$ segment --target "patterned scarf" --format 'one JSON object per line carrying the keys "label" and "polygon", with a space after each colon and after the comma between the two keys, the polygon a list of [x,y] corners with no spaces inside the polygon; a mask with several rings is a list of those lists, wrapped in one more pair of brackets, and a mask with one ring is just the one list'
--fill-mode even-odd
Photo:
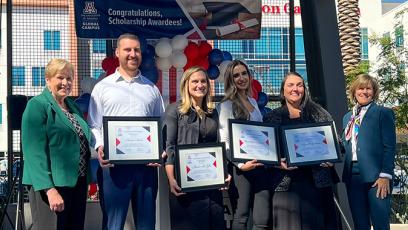
{"label": "patterned scarf", "polygon": [[353,113],[346,127],[345,132],[346,135],[345,136],[346,141],[350,141],[352,137],[353,131],[354,129],[354,136],[355,140],[357,140],[360,126],[361,124],[361,112],[362,108],[369,106],[372,103],[370,102],[369,104],[362,106],[361,106],[357,104],[353,109]]}

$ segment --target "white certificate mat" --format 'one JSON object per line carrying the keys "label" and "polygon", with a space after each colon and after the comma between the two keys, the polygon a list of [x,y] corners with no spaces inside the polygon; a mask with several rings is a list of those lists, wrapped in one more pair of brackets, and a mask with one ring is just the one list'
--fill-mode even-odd
{"label": "white certificate mat", "polygon": [[[123,117],[109,118],[104,122],[105,146],[105,151],[108,155],[108,159],[113,162],[118,161],[119,163],[128,161],[142,161],[138,163],[152,162],[152,160],[159,160],[159,154],[160,146],[159,123],[157,119],[151,120],[147,119],[139,120],[135,118],[131,120],[124,119]],[[138,162],[131,162],[136,163]]]}
{"label": "white certificate mat", "polygon": [[338,144],[331,124],[318,126],[288,129],[284,129],[284,134],[288,160],[291,165],[298,164],[318,163],[328,161],[338,161]]}
{"label": "white certificate mat", "polygon": [[190,148],[179,148],[177,152],[177,174],[180,187],[185,191],[191,188],[195,190],[200,190],[204,187],[210,187],[218,185],[225,185],[225,163],[223,146],[220,145],[216,146],[201,147],[198,145],[193,146]]}
{"label": "white certificate mat", "polygon": [[240,121],[236,120],[230,120],[230,128],[229,128],[231,137],[230,140],[230,149],[232,153],[232,161],[244,162],[250,160],[256,159],[261,162],[268,163],[278,163],[279,161],[278,149],[276,133],[276,129],[277,128],[265,125],[265,123],[257,122]]}

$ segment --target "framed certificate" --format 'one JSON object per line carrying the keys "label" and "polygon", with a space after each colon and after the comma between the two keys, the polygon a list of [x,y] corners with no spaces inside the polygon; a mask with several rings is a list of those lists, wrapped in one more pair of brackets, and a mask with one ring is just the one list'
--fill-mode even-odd
{"label": "framed certificate", "polygon": [[280,161],[278,139],[278,127],[271,124],[259,122],[247,121],[230,119],[229,124],[230,144],[231,160],[235,162],[240,162],[244,163],[247,161],[255,159],[259,162],[271,165],[279,165]]}
{"label": "framed certificate", "polygon": [[287,159],[288,166],[309,165],[319,164],[323,162],[339,162],[339,145],[335,128],[333,122],[325,122],[323,123],[319,123],[291,126],[281,126],[284,149]]}
{"label": "framed certificate", "polygon": [[188,192],[201,190],[216,189],[221,188],[225,186],[225,180],[227,177],[227,173],[224,143],[214,143],[208,144],[184,145],[180,145],[176,146],[175,165],[175,173],[178,184],[181,188],[181,192]]}
{"label": "framed certificate", "polygon": [[121,164],[135,164],[158,163],[162,162],[160,157],[162,150],[161,144],[160,117],[122,117],[104,116],[103,119],[104,145],[104,151],[105,155],[104,157],[112,163]]}

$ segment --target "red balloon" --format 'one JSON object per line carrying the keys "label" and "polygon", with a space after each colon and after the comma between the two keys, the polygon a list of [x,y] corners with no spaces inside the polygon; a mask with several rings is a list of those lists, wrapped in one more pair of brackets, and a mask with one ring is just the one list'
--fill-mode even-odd
{"label": "red balloon", "polygon": [[119,63],[118,58],[114,57],[107,57],[103,59],[101,65],[103,70],[106,71],[113,68],[117,68],[119,65]]}
{"label": "red balloon", "polygon": [[199,56],[202,57],[208,56],[208,55],[211,51],[214,48],[206,41],[201,41],[198,47],[199,51]]}
{"label": "red balloon", "polygon": [[191,67],[197,65],[195,62],[195,60],[191,60],[189,58],[185,66],[183,67],[184,71],[185,71]]}
{"label": "red balloon", "polygon": [[197,46],[197,44],[193,42],[189,42],[187,46],[184,50],[184,54],[186,55],[187,59],[188,60],[192,60],[198,58],[199,54],[198,44]]}
{"label": "red balloon", "polygon": [[197,65],[205,69],[206,70],[208,69],[210,65],[208,59],[208,57],[202,58],[200,57],[197,61]]}
{"label": "red balloon", "polygon": [[252,86],[253,90],[257,91],[258,92],[262,92],[262,86],[258,80],[254,79],[252,79]]}
{"label": "red balloon", "polygon": [[116,68],[119,67],[119,63],[118,58],[114,57],[105,57],[107,58],[103,59],[101,64],[102,68],[106,73],[106,76],[108,76],[116,71]]}
{"label": "red balloon", "polygon": [[252,96],[257,102],[258,100],[258,91],[256,91],[253,87],[252,90]]}

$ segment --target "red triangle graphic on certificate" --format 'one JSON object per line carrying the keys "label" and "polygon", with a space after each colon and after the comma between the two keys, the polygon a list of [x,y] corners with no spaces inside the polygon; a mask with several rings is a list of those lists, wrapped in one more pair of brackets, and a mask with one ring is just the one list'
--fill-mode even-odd
{"label": "red triangle graphic on certificate", "polygon": [[216,159],[213,163],[213,164],[216,169],[217,166]]}
{"label": "red triangle graphic on certificate", "polygon": [[323,143],[327,144],[327,140],[328,139],[324,138]]}
{"label": "red triangle graphic on certificate", "polygon": [[241,147],[244,143],[242,140],[239,140],[240,144]]}
{"label": "red triangle graphic on certificate", "polygon": [[187,174],[190,172],[190,168],[187,166],[186,165],[186,170]]}
{"label": "red triangle graphic on certificate", "polygon": [[151,142],[151,136],[150,134],[147,138],[148,141]]}
{"label": "red triangle graphic on certificate", "polygon": [[116,139],[116,145],[117,147],[120,143],[120,141],[117,137]]}
{"label": "red triangle graphic on certificate", "polygon": [[296,150],[298,149],[298,145],[294,144],[295,151]]}

